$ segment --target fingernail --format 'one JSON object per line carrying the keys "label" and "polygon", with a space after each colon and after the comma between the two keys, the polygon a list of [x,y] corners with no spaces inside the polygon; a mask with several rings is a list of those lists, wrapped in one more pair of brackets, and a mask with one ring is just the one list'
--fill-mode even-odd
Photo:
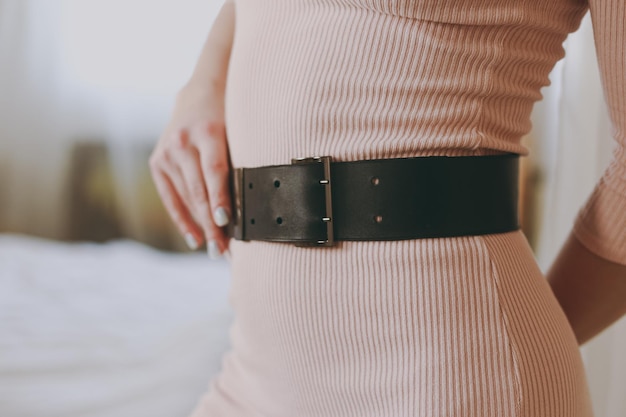
{"label": "fingernail", "polygon": [[228,214],[224,207],[218,207],[214,212],[214,219],[215,223],[219,226],[225,226],[229,221]]}
{"label": "fingernail", "polygon": [[198,248],[198,244],[196,240],[191,233],[187,232],[189,233],[185,233],[184,238],[186,242],[186,243],[190,249],[195,250]]}
{"label": "fingernail", "polygon": [[209,258],[213,260],[219,259],[220,257],[219,249],[215,240],[210,240],[207,246],[207,250]]}

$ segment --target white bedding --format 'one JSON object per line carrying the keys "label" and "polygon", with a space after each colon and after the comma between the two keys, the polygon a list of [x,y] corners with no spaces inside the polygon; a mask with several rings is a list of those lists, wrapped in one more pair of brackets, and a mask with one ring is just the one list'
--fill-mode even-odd
{"label": "white bedding", "polygon": [[233,315],[228,299],[230,266],[227,260],[212,261],[203,253],[175,254],[161,252],[131,240],[115,241],[103,244],[89,243],[71,244],[12,234],[0,234],[0,417],[185,417],[221,366],[222,355],[229,348],[228,331]]}

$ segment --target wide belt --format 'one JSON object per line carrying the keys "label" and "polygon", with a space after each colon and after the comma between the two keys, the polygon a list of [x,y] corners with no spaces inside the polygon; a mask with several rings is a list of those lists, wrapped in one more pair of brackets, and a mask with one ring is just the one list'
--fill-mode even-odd
{"label": "wide belt", "polygon": [[292,164],[251,167],[232,168],[230,179],[233,219],[227,226],[227,235],[239,240],[257,240],[292,243],[298,246],[331,246],[340,240],[395,240],[502,233],[519,229],[518,214],[519,154],[507,153],[496,155],[474,156],[432,156],[344,161],[332,161],[331,156],[317,156],[292,159]]}

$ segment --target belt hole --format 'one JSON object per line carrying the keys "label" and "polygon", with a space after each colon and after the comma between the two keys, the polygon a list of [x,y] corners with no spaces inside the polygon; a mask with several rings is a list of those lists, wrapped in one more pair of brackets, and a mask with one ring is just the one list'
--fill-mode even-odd
{"label": "belt hole", "polygon": [[250,223],[254,225],[255,223],[255,219],[253,218],[251,218]]}
{"label": "belt hole", "polygon": [[253,187],[253,183],[249,183],[249,188],[252,189]]}
{"label": "belt hole", "polygon": [[378,185],[380,181],[378,177],[372,177],[371,179],[371,183],[374,185]]}
{"label": "belt hole", "polygon": [[280,185],[280,181],[279,180],[275,180],[274,183],[274,185],[277,189]]}
{"label": "belt hole", "polygon": [[278,224],[282,224],[282,219],[281,217],[278,217],[277,216],[276,221]]}
{"label": "belt hole", "polygon": [[373,219],[377,222],[375,223],[381,223],[382,221],[382,217],[381,215],[377,215],[373,217],[375,218]]}

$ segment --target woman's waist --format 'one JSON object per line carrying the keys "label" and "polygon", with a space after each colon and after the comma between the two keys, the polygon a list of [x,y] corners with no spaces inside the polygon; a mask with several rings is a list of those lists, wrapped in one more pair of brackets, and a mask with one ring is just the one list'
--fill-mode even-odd
{"label": "woman's waist", "polygon": [[[519,290],[515,295],[521,300],[536,296],[536,284],[543,280],[522,232],[520,230],[496,235],[435,238],[388,241],[347,241],[331,248],[303,248],[281,243],[252,241],[246,242],[231,240],[232,280],[230,299],[237,316],[237,326],[253,345],[268,343],[268,350],[279,341],[298,344],[337,337],[350,333],[368,343],[393,341],[405,337],[417,318],[427,321],[429,326],[449,330],[455,328],[450,317],[488,317],[498,311],[499,302],[509,303],[498,290],[503,280],[515,283]],[[499,276],[496,271],[511,270],[508,276]],[[524,268],[511,269],[512,259]],[[381,322],[398,324],[381,328]],[[493,249],[494,245],[501,245],[497,253]],[[535,271],[535,276],[528,276],[529,271]],[[366,329],[377,329],[374,334]],[[454,331],[463,332],[463,327]]]}
{"label": "woman's waist", "polygon": [[[445,282],[451,285],[482,285],[491,273],[491,267],[506,264],[512,255],[525,256],[528,261],[535,262],[521,228],[510,232],[478,235],[387,240],[342,240],[329,247],[300,247],[292,243],[255,240],[230,240],[231,261],[234,293],[258,298],[261,304],[266,297],[279,301],[297,296],[303,303],[321,296],[332,297],[340,292],[348,294],[357,291],[381,301],[378,289],[402,286],[429,285],[434,281]],[[500,242],[504,247],[497,253],[487,250]],[[388,302],[392,304],[399,301],[390,295]],[[459,268],[467,270],[459,274]]]}
{"label": "woman's waist", "polygon": [[[242,166],[289,163],[292,158],[320,155],[331,155],[340,160],[372,159],[415,156],[454,155],[478,155],[501,151],[527,155],[529,150],[521,144],[521,139],[531,128],[530,116],[532,101],[527,98],[511,97],[501,98],[495,91],[493,97],[485,97],[482,84],[455,86],[456,80],[432,80],[432,86],[415,86],[417,82],[398,74],[389,78],[349,72],[317,74],[305,69],[306,63],[294,67],[287,64],[251,63],[238,62],[235,56],[228,78],[225,106],[226,127],[233,163]],[[455,93],[445,88],[459,89]]]}
{"label": "woman's waist", "polygon": [[426,94],[419,91],[395,91],[387,85],[376,92],[329,85],[323,87],[324,80],[308,86],[304,83],[263,79],[259,74],[250,74],[249,80],[237,82],[247,76],[243,75],[229,79],[226,96],[225,111],[227,134],[233,157],[242,167],[252,163],[256,165],[288,163],[292,158],[320,155],[331,155],[342,160],[371,159],[415,156],[454,155],[478,155],[502,152],[509,152],[527,155],[529,150],[521,144],[521,138],[531,129],[530,112],[533,103],[494,103],[474,97],[461,95],[455,98],[443,93]]}
{"label": "woman's waist", "polygon": [[404,158],[439,156],[484,156],[512,153],[524,156],[529,155],[529,150],[517,137],[508,139],[470,131],[452,132],[447,133],[417,130],[408,131],[402,128],[387,128],[379,131],[365,130],[348,130],[335,125],[328,130],[313,127],[297,129],[287,123],[283,126],[271,123],[256,125],[238,121],[229,118],[226,129],[230,156],[233,167],[238,168],[288,164],[292,163],[292,159],[319,156],[330,156],[334,162],[379,159]]}

